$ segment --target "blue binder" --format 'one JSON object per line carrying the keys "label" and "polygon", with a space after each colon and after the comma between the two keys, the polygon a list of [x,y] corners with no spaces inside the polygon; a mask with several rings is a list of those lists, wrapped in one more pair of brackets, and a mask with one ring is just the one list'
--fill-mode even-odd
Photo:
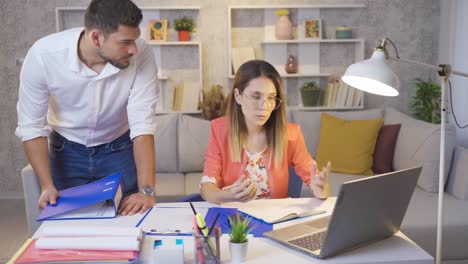
{"label": "blue binder", "polygon": [[120,183],[121,173],[116,173],[99,180],[83,185],[63,190],[59,192],[59,197],[55,205],[48,204],[46,208],[42,211],[36,221],[51,220],[76,219],[110,218],[114,218],[117,214],[117,211],[121,197]]}

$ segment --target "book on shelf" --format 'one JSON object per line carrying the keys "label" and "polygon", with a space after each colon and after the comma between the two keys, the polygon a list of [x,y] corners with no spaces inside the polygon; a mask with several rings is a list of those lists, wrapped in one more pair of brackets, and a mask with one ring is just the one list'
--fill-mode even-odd
{"label": "book on shelf", "polygon": [[224,207],[238,207],[238,211],[246,214],[254,218],[270,224],[273,224],[297,218],[305,217],[325,213],[326,211],[320,208],[315,198],[302,198],[298,199],[288,198],[283,199],[267,199],[253,200],[239,205],[227,203],[222,205]]}
{"label": "book on shelf", "polygon": [[232,48],[232,59],[233,75],[237,72],[241,65],[248,61],[253,60],[255,59],[255,55],[254,48],[252,47],[244,47],[240,48]]}
{"label": "book on shelf", "polygon": [[195,111],[198,109],[200,90],[200,86],[198,82],[192,82],[184,81],[186,82],[181,82],[176,86],[174,90],[173,109],[175,111]]}
{"label": "book on shelf", "polygon": [[122,195],[120,183],[121,175],[120,173],[116,173],[99,180],[83,185],[59,191],[58,198],[55,205],[48,204],[41,212],[36,221],[49,220],[82,219],[107,218],[112,218],[117,215],[117,211]]}
{"label": "book on shelf", "polygon": [[12,259],[12,263],[24,264],[35,263],[72,263],[81,262],[104,263],[137,263],[139,258],[140,251],[144,235],[140,228],[130,227],[109,227],[97,226],[93,227],[78,225],[76,226],[64,226],[46,227],[42,229],[38,238],[29,239],[15,255]]}

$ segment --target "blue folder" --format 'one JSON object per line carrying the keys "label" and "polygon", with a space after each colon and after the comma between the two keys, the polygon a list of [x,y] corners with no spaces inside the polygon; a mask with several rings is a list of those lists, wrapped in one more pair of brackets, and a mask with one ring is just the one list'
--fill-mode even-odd
{"label": "blue folder", "polygon": [[42,211],[36,221],[49,220],[76,219],[110,218],[117,216],[117,211],[121,196],[120,183],[121,173],[116,173],[99,180],[83,185],[63,190],[59,192],[59,196],[55,205],[48,204],[46,208]]}
{"label": "blue folder", "polygon": [[[219,212],[220,215],[216,223],[219,225],[223,234],[229,233],[229,224],[228,217],[236,213],[239,213],[245,217],[249,217],[249,216],[239,211],[235,208],[229,208],[211,207],[208,211],[205,217],[205,221],[208,227],[211,227],[216,216]],[[263,237],[263,233],[269,231],[273,231],[273,225],[254,218],[250,218],[251,220],[249,226],[254,228],[251,233],[255,237]]]}

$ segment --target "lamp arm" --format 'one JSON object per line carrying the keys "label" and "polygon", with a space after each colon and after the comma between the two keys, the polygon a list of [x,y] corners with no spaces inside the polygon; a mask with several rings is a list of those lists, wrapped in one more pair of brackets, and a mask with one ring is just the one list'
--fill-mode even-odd
{"label": "lamp arm", "polygon": [[[385,54],[387,59],[389,60],[393,60],[406,63],[415,65],[428,69],[435,70],[439,72],[439,75],[444,75],[447,77],[451,74],[467,77],[468,77],[468,73],[460,72],[462,71],[453,70],[449,64],[445,64],[441,65],[438,66],[419,62],[405,59],[403,59],[399,56],[398,51],[394,43],[388,38],[385,38],[380,41],[379,46],[374,49],[382,50]],[[388,55],[387,46],[388,43],[390,43],[392,47],[393,47],[395,51],[396,57],[392,57]]]}

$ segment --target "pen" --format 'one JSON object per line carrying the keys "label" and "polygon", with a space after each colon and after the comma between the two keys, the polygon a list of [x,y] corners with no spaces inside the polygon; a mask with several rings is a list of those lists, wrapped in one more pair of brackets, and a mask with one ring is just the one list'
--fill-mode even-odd
{"label": "pen", "polygon": [[218,212],[208,232],[208,235],[210,235],[213,230],[213,228],[214,228],[217,221],[220,215],[220,212]]}
{"label": "pen", "polygon": [[[200,234],[204,237],[207,237],[208,235],[208,229],[205,221],[203,217],[200,213],[197,213],[192,203],[190,201],[189,203],[195,216],[196,221],[197,225],[200,230]],[[211,242],[211,240],[209,239],[205,242],[207,242],[210,249],[211,251],[211,248],[213,252],[216,253],[216,250]]]}

